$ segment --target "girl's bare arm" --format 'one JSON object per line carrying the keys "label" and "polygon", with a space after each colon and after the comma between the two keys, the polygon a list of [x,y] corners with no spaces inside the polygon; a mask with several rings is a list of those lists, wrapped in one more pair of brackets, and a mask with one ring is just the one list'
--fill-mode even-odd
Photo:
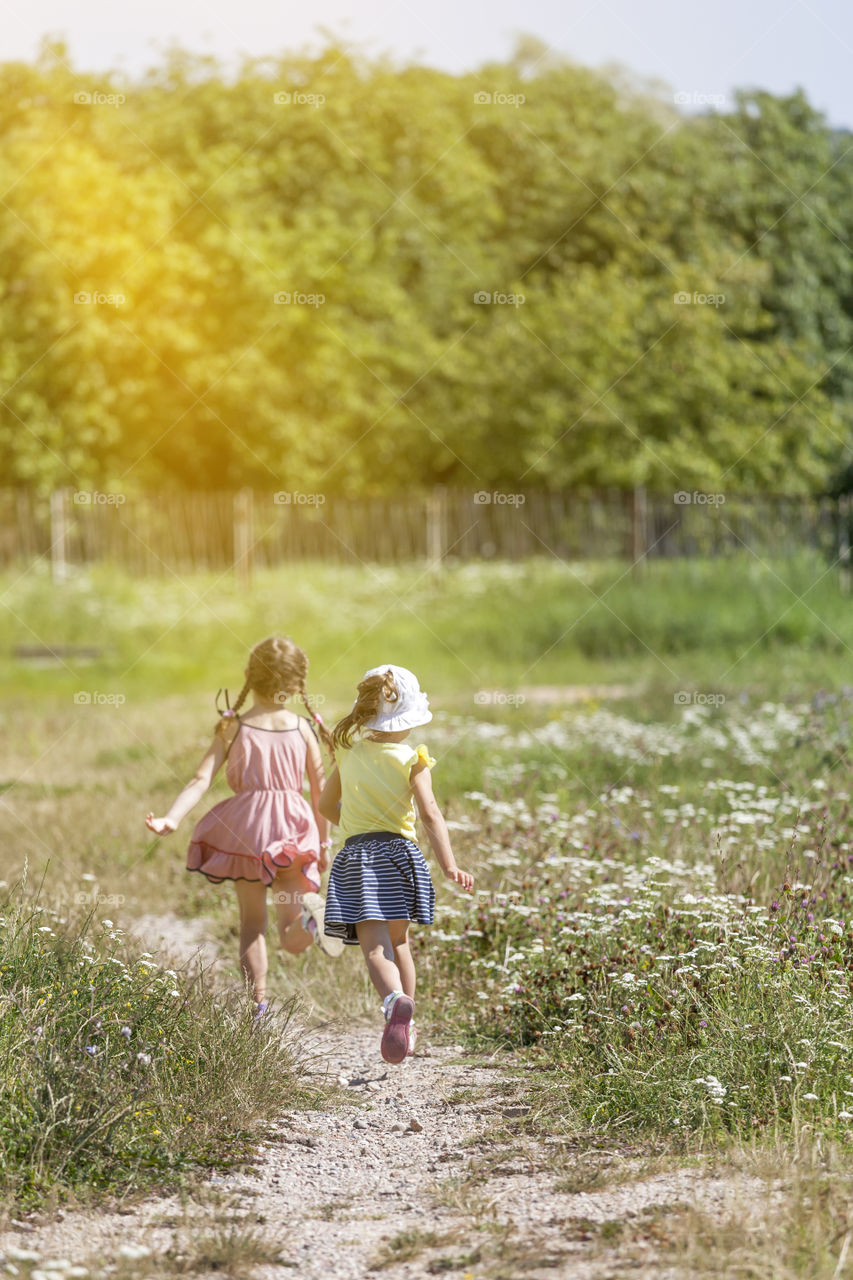
{"label": "girl's bare arm", "polygon": [[328,867],[328,852],[322,845],[329,839],[329,824],[319,805],[325,782],[325,772],[321,753],[315,737],[308,724],[301,720],[299,728],[306,743],[306,766],[311,796],[311,802],[318,828],[321,845],[318,863],[321,873]]}
{"label": "girl's bare arm", "polygon": [[226,757],[228,746],[220,735],[216,734],[210,746],[198,766],[191,780],[177,797],[164,817],[156,818],[151,811],[146,816],[145,821],[147,826],[158,835],[166,834],[176,829],[180,822],[207,791]]}
{"label": "girl's bare arm", "polygon": [[338,824],[340,820],[341,788],[340,774],[336,766],[326,782],[318,802],[319,812],[333,824]]}
{"label": "girl's bare arm", "polygon": [[452,850],[449,835],[444,817],[434,797],[429,766],[419,761],[412,768],[410,779],[419,815],[436,858],[445,876],[459,885],[467,891],[471,891],[474,883],[473,875],[458,868]]}

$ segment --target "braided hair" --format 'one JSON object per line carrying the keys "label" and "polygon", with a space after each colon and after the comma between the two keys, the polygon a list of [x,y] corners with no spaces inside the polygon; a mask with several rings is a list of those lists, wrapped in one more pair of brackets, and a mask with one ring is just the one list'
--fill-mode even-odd
{"label": "braided hair", "polygon": [[319,715],[314,709],[306,689],[308,662],[307,655],[289,637],[271,636],[256,644],[250,652],[245,682],[232,708],[228,702],[228,693],[225,689],[226,710],[219,710],[217,693],[217,708],[221,717],[215,732],[224,733],[227,720],[239,719],[239,711],[250,692],[254,691],[264,698],[282,703],[292,694],[299,695],[308,713],[312,725],[327,748],[332,751],[332,738]]}

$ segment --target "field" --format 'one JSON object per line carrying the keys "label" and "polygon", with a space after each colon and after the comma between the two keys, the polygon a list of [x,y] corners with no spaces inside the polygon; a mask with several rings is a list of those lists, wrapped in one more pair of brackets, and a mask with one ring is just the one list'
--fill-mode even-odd
{"label": "field", "polygon": [[[57,588],[35,573],[0,584],[8,637],[2,657],[2,868],[13,902],[34,892],[57,934],[90,912],[119,926],[149,912],[202,920],[232,966],[225,983],[237,988],[234,890],[187,875],[182,866],[192,816],[171,840],[151,841],[141,819],[149,807],[162,812],[204,750],[215,719],[212,696],[221,685],[236,692],[249,645],[275,629],[292,634],[310,653],[310,689],[330,723],[347,709],[360,671],[386,658],[415,668],[437,714],[423,736],[436,758],[435,787],[452,827],[458,862],[478,876],[470,902],[441,884],[436,925],[418,941],[421,1008],[449,1036],[524,1071],[531,1134],[629,1141],[667,1161],[772,1159],[791,1195],[785,1274],[833,1276],[847,1225],[846,1199],[820,1189],[847,1185],[853,1118],[851,987],[853,980],[853,865],[848,768],[853,617],[834,574],[814,562],[763,565],[751,560],[647,565],[640,577],[616,565],[457,565],[445,570],[309,569],[259,578],[247,600],[224,578],[132,582],[105,571],[77,576]],[[375,1002],[356,956],[347,952],[334,970],[315,953],[272,963],[270,989],[284,1007],[296,996],[310,1019],[375,1016]],[[13,659],[14,644],[96,645],[99,658],[37,665]],[[794,1207],[806,1179],[817,1206],[807,1223]],[[261,1103],[248,1099],[243,1138],[265,1117]],[[67,1174],[47,1171],[44,1184],[62,1192]]]}

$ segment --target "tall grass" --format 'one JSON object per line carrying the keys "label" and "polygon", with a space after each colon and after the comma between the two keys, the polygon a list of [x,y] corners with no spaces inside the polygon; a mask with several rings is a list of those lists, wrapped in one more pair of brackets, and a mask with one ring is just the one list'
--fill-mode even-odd
{"label": "tall grass", "polygon": [[[547,1067],[542,1106],[556,1125],[614,1125],[625,1131],[712,1138],[795,1126],[797,1116],[845,1143],[853,1139],[851,991],[853,987],[853,851],[849,837],[850,797],[839,767],[847,758],[853,690],[801,707],[762,706],[687,713],[682,723],[644,724],[601,713],[552,722],[532,744],[523,730],[491,736],[493,757],[484,792],[469,795],[481,812],[471,856],[479,887],[474,901],[443,902],[432,937],[418,946],[424,996],[442,1007],[443,1022],[478,1039],[524,1049]],[[562,763],[595,744],[596,764],[542,777],[550,748]],[[595,793],[583,781],[610,769],[620,783]],[[668,780],[653,768],[669,761]]]}
{"label": "tall grass", "polygon": [[0,905],[0,1192],[24,1205],[67,1196],[126,1195],[145,1186],[178,1184],[200,1168],[225,1164],[242,1157],[263,1127],[283,1106],[315,1106],[321,1094],[306,1083],[295,1034],[289,1026],[293,1005],[286,1005],[261,1028],[256,1028],[244,1001],[208,990],[203,973],[196,977],[163,968],[148,954],[135,954],[111,922],[62,918],[19,885]]}
{"label": "tall grass", "polygon": [[[240,592],[229,575],[208,573],[139,581],[104,566],[75,571],[66,583],[52,584],[43,565],[0,579],[10,650],[0,656],[0,685],[7,694],[71,696],[77,690],[119,692],[132,701],[179,691],[208,695],[223,684],[239,684],[249,646],[276,629],[293,635],[310,654],[312,688],[342,710],[360,673],[382,653],[403,655],[438,702],[459,700],[470,708],[475,692],[497,685],[560,684],[606,679],[674,682],[723,677],[734,668],[737,682],[759,675],[780,689],[793,672],[805,679],[830,669],[853,643],[853,618],[834,572],[812,556],[770,564],[745,555],[715,560],[644,562],[634,573],[623,563],[562,563],[544,558],[520,563],[398,567],[301,565],[258,573],[249,593]],[[101,658],[84,662],[71,655],[46,666],[14,660],[11,646],[40,644],[100,647]],[[761,668],[771,654],[779,677]]]}

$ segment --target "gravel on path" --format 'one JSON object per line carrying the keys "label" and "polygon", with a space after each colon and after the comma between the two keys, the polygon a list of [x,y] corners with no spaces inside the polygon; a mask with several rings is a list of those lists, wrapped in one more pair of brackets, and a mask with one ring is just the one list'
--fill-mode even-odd
{"label": "gravel on path", "polygon": [[[339,1097],[324,1111],[288,1111],[286,1097],[254,1164],[232,1173],[211,1175],[183,1206],[177,1197],[149,1198],[121,1212],[70,1212],[0,1232],[0,1253],[26,1276],[30,1267],[61,1280],[57,1260],[88,1268],[90,1276],[131,1275],[145,1279],[182,1272],[209,1232],[262,1245],[267,1259],[229,1273],[264,1280],[296,1275],[303,1280],[367,1280],[374,1275],[411,1280],[442,1274],[476,1280],[494,1277],[540,1280],[593,1280],[620,1273],[618,1247],[602,1249],[595,1224],[642,1219],[644,1213],[678,1203],[719,1211],[732,1199],[733,1186],[697,1168],[661,1173],[596,1191],[559,1190],[560,1162],[543,1159],[543,1146],[522,1133],[508,1145],[506,1124],[519,1116],[518,1085],[495,1064],[467,1059],[460,1046],[428,1046],[398,1067],[386,1065],[379,1054],[380,1017],[375,1027],[324,1027],[307,1033],[316,1053],[314,1069],[341,1085]],[[645,1275],[641,1251],[630,1267],[634,1275]],[[220,1269],[200,1270],[195,1276],[230,1274]],[[34,1258],[15,1262],[15,1250],[29,1252]],[[171,1269],[166,1252],[182,1254]],[[491,1156],[492,1172],[485,1172],[484,1156]],[[147,1251],[135,1262],[129,1253]],[[647,1272],[661,1278],[664,1268]]]}

